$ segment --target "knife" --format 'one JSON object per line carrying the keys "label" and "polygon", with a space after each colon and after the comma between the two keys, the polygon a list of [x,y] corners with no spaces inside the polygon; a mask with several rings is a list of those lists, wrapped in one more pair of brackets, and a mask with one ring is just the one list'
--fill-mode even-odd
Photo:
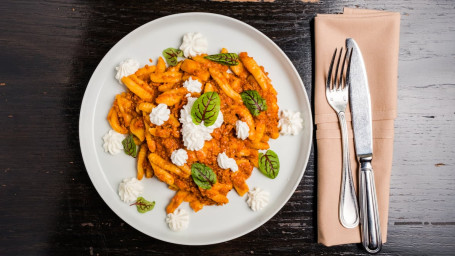
{"label": "knife", "polygon": [[350,65],[348,82],[350,86],[350,105],[354,137],[355,150],[359,163],[359,206],[362,243],[367,252],[372,253],[376,253],[380,251],[382,246],[382,241],[380,227],[373,169],[371,163],[373,155],[372,125],[371,102],[366,70],[361,51],[353,38],[346,38],[346,47],[352,49],[351,61]]}

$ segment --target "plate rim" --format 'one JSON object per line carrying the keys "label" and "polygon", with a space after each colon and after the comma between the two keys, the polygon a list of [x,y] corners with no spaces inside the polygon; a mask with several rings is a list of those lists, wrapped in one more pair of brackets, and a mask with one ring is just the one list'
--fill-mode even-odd
{"label": "plate rim", "polygon": [[[90,179],[98,194],[110,209],[123,221],[135,229],[148,236],[158,240],[170,243],[184,245],[207,245],[216,244],[233,240],[251,232],[262,226],[276,215],[284,206],[289,200],[295,192],[298,186],[302,180],[307,168],[313,142],[313,129],[312,112],[310,100],[300,74],[297,70],[292,62],[282,49],[272,40],[262,32],[247,23],[237,19],[224,15],[207,12],[186,12],[167,15],[147,22],[132,30],[121,39],[115,43],[103,57],[93,72],[87,85],[82,99],[79,120],[79,144],[84,165]],[[84,135],[83,130],[85,109],[88,101],[87,93],[91,88],[95,86],[93,81],[96,74],[104,63],[111,52],[119,45],[126,41],[135,33],[149,26],[167,19],[179,18],[183,16],[195,16],[193,15],[211,17],[228,20],[229,22],[233,22],[252,30],[265,40],[279,52],[289,64],[295,74],[306,99],[304,102],[309,112],[308,118],[305,123],[304,129],[309,130],[309,141],[306,155],[301,155],[304,159],[303,169],[300,173],[300,175],[291,189],[292,193],[289,193],[277,208],[271,214],[254,225],[250,228],[238,233],[224,237],[224,239],[219,239],[206,242],[187,243],[158,237],[148,234],[146,230],[133,224],[121,217],[118,211],[108,203],[107,198],[104,197],[101,185],[96,182],[93,171],[89,171],[88,165],[89,161],[89,157],[87,151],[92,142],[89,138],[93,137],[93,132],[89,135]]]}

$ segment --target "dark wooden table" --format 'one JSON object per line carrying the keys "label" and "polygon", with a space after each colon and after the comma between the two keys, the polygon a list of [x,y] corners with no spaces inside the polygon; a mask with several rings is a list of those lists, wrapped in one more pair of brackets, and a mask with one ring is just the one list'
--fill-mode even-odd
{"label": "dark wooden table", "polygon": [[263,255],[338,254],[349,255],[365,254],[358,245],[335,246],[330,248],[317,244],[316,209],[316,154],[312,152],[305,175],[294,195],[276,216],[255,231],[232,241],[206,246],[182,246],[166,243],[147,236],[129,226],[113,213],[100,197],[89,179],[81,157],[78,134],[79,112],[85,89],[92,73],[101,59],[118,40],[139,26],[157,18],[181,12],[209,12],[223,14],[243,21],[262,31],[279,45],[294,63],[304,82],[308,94],[312,96],[313,78],[313,19],[315,14],[341,12],[343,6],[397,11],[402,14],[399,78],[399,116],[396,121],[395,159],[393,167],[388,242],[382,251],[383,255],[453,255],[455,251],[455,175],[453,171],[455,164],[455,138],[453,130],[455,121],[455,3],[451,1],[316,1],[177,1],[8,1],[2,0],[0,6],[0,255],[133,255],[137,254],[170,255]]}

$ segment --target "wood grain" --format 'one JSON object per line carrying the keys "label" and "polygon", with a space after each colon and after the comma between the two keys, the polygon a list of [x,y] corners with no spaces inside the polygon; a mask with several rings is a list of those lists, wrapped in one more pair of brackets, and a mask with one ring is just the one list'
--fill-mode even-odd
{"label": "wood grain", "polygon": [[315,144],[304,177],[291,199],[276,216],[260,228],[238,239],[210,246],[182,246],[165,243],[149,237],[133,229],[114,214],[97,194],[86,172],[79,149],[78,126],[80,106],[86,86],[97,64],[112,46],[129,32],[148,21],[174,13],[196,11],[219,13],[244,21],[263,32],[279,45],[290,58],[301,75],[311,99],[313,82],[313,35],[312,20],[317,13],[341,13],[343,6],[397,11],[402,14],[399,73],[399,113],[395,126],[395,150],[391,184],[389,228],[389,238],[382,255],[450,255],[455,249],[455,176],[454,171],[455,129],[455,9],[452,1],[391,1],[331,1],[307,2],[298,0],[290,1],[223,2],[201,1],[54,1],[0,1],[0,121],[2,125],[0,132],[1,147],[0,162],[0,255],[130,255],[141,254],[178,255],[335,255],[360,255],[365,253],[358,245],[346,245],[327,248],[316,243],[316,165]]}
{"label": "wood grain", "polygon": [[[390,241],[389,245],[392,249],[399,243],[410,244],[416,252],[428,255],[441,254],[452,255],[455,248],[453,240],[455,236],[455,188],[454,184],[455,178],[454,168],[455,140],[452,130],[455,126],[455,73],[452,68],[455,63],[455,27],[442,25],[451,21],[455,15],[454,2],[438,1],[437,6],[423,2],[402,10],[401,41],[399,71],[399,89],[398,104],[399,114],[395,124],[395,155],[391,185],[391,194],[389,224],[390,228],[389,235]],[[393,252],[406,253],[405,249],[397,248]]]}

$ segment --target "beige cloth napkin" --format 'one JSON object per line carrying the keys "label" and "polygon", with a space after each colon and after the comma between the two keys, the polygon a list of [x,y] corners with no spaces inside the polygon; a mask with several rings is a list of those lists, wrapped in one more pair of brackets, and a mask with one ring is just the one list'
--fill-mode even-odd
{"label": "beige cloth napkin", "polygon": [[[354,38],[362,51],[367,71],[371,97],[373,124],[373,159],[372,164],[374,170],[383,243],[386,242],[389,199],[390,175],[392,166],[394,126],[394,120],[397,114],[397,78],[399,42],[400,13],[345,8],[343,14],[318,14],[315,20],[315,115],[318,161],[318,242],[328,246],[361,242],[360,227],[349,229],[343,227],[340,223],[338,216],[341,176],[342,155],[341,140],[341,134],[336,114],[327,102],[325,94],[325,83],[329,66],[334,49],[345,46],[345,39],[349,37]],[[350,142],[351,166],[357,190],[358,174],[349,107],[347,111],[348,130]]]}

